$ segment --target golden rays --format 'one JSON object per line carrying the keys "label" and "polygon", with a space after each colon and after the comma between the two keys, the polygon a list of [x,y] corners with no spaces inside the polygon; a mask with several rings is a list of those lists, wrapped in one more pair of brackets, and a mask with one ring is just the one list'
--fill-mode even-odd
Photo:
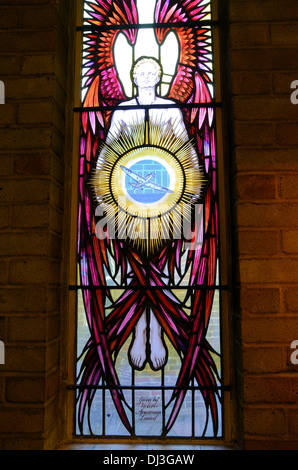
{"label": "golden rays", "polygon": [[[132,125],[120,129],[113,135],[109,135],[100,152],[95,170],[92,175],[90,182],[96,202],[105,212],[105,219],[110,232],[115,236],[131,244],[134,248],[147,255],[155,253],[169,240],[180,238],[183,234],[183,224],[190,223],[192,205],[196,203],[202,195],[203,187],[206,182],[204,172],[200,166],[196,152],[186,133],[177,134],[175,126],[165,125],[160,121],[136,122]],[[141,176],[133,171],[134,165],[149,163],[157,165],[163,169],[167,176],[167,186],[158,186],[155,180],[155,174],[147,172],[145,176]],[[155,195],[152,200],[148,194],[155,191]],[[141,198],[136,196],[137,192],[142,194]]]}

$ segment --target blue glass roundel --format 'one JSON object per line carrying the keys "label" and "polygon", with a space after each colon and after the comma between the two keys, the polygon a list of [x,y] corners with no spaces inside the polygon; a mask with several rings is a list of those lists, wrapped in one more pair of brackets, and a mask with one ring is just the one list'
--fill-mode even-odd
{"label": "blue glass roundel", "polygon": [[152,159],[145,159],[135,163],[129,168],[121,167],[126,174],[125,179],[125,188],[130,197],[136,201],[136,202],[149,204],[157,202],[163,198],[168,192],[173,192],[169,190],[170,178],[168,171],[161,163]]}

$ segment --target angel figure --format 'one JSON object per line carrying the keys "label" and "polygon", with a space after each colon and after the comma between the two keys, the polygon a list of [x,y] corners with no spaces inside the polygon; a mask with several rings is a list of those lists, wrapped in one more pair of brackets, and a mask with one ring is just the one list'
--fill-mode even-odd
{"label": "angel figure", "polygon": [[[173,131],[175,135],[187,136],[187,132],[185,127],[181,110],[177,107],[171,108],[167,106],[176,104],[173,100],[165,99],[158,96],[156,90],[161,78],[162,72],[162,68],[159,62],[153,57],[142,57],[137,60],[133,66],[131,75],[134,83],[137,89],[137,94],[135,98],[122,102],[114,112],[111,120],[111,124],[107,138],[108,141],[112,135],[116,140],[125,128],[129,133],[136,122],[144,122],[146,118],[146,114],[144,109],[125,109],[125,107],[140,105],[147,105],[145,106],[157,105],[161,106],[149,110],[147,119],[151,122],[158,122],[162,132],[170,127]],[[154,315],[151,310],[149,317],[149,336],[148,340],[150,348],[150,362],[151,366],[154,370],[158,370],[165,365],[167,358],[167,349],[163,340],[162,335],[161,326]],[[146,362],[147,352],[146,348],[147,338],[147,315],[145,310],[135,327],[133,342],[129,351],[131,364],[136,368],[141,370],[144,366]]]}
{"label": "angel figure", "polygon": [[168,106],[175,105],[175,101],[158,96],[156,90],[162,75],[162,68],[158,60],[153,57],[140,57],[133,65],[131,75],[133,82],[137,88],[137,96],[132,99],[122,102],[114,112],[111,121],[111,125],[109,130],[109,134],[114,134],[120,132],[124,128],[133,126],[136,121],[145,120],[145,110],[141,109],[121,110],[122,107],[142,105],[148,106],[155,105],[159,106],[149,110],[149,117],[151,121],[160,123],[164,130],[170,124],[176,135],[187,132],[184,123],[182,113],[178,106],[169,108]]}

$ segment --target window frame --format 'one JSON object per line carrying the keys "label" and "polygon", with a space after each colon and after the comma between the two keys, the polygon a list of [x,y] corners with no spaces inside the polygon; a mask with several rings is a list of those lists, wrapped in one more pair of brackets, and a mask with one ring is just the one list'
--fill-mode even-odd
{"label": "window frame", "polygon": [[[220,262],[219,266],[220,284],[220,315],[221,323],[220,327],[221,337],[222,372],[224,393],[223,408],[223,436],[218,438],[195,438],[196,444],[205,443],[219,445],[230,443],[233,439],[233,429],[234,415],[232,403],[233,385],[231,318],[231,274],[229,251],[229,223],[228,210],[229,204],[228,181],[228,171],[226,167],[227,157],[227,132],[223,107],[222,86],[223,67],[221,66],[222,48],[220,42],[224,23],[220,21],[217,0],[212,0],[213,25],[212,32],[215,95],[218,104],[215,108],[217,163],[219,233],[220,243]],[[81,84],[81,72],[82,30],[80,26],[83,10],[83,0],[76,0],[75,62],[74,83],[73,130],[73,150],[71,193],[71,211],[68,284],[67,301],[68,305],[67,338],[67,370],[65,412],[65,428],[67,439],[71,441],[77,440],[86,442],[95,441],[115,442],[112,436],[100,437],[79,436],[75,434],[75,392],[73,386],[75,379],[75,374],[77,315],[76,316],[77,298],[75,286],[77,285],[77,259],[76,255],[78,192],[79,171],[78,167],[79,157],[80,119],[81,100],[80,96]],[[116,442],[133,441],[133,436],[125,437],[119,436]],[[165,443],[163,438],[154,435],[154,441]],[[181,442],[190,442],[194,443],[193,439],[182,437]],[[171,443],[173,439],[166,438],[166,442]],[[145,441],[149,440],[146,436]],[[179,441],[176,437],[175,442]]]}

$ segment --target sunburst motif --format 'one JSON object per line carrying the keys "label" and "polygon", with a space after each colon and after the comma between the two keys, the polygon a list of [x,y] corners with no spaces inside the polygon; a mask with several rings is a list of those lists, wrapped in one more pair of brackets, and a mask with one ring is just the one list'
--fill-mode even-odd
{"label": "sunburst motif", "polygon": [[[174,238],[181,238],[183,230],[182,224],[190,222],[192,206],[197,203],[202,194],[205,181],[205,175],[199,164],[197,155],[193,146],[186,133],[176,134],[174,126],[164,126],[160,121],[136,122],[128,128],[118,129],[117,133],[108,137],[99,155],[96,167],[90,182],[94,192],[96,203],[105,209],[107,221],[114,225],[116,237],[124,240],[130,244],[136,249],[148,255],[155,253],[168,241]],[[127,189],[127,177],[121,168],[132,168],[134,164],[151,161],[160,165],[169,176],[169,190],[152,200],[145,194],[146,186],[141,189],[144,195],[139,199]]]}

